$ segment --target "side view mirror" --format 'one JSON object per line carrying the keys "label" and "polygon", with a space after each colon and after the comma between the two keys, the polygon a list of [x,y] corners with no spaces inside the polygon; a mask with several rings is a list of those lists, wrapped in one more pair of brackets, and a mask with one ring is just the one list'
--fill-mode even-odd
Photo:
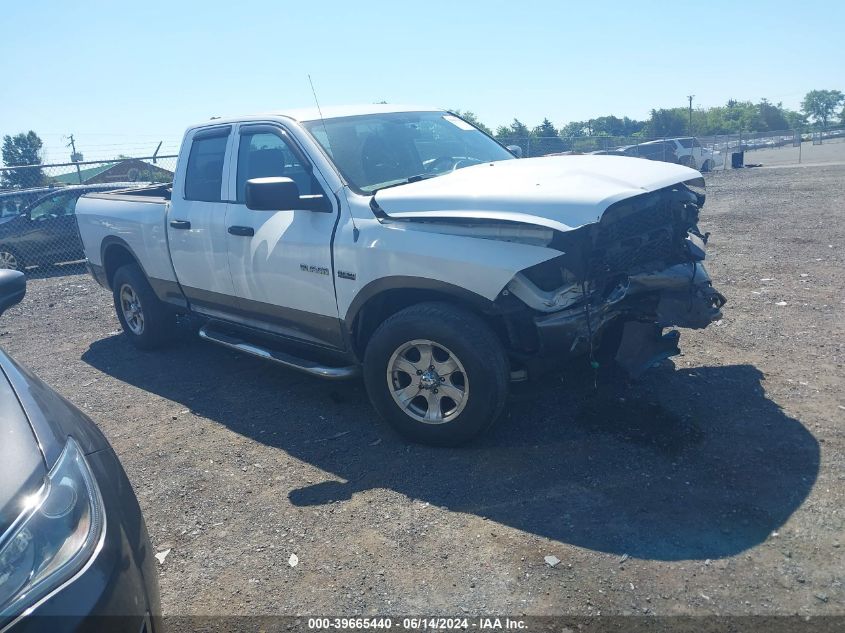
{"label": "side view mirror", "polygon": [[0,315],[9,308],[17,304],[24,298],[26,291],[26,279],[24,273],[18,271],[6,269],[0,270]]}
{"label": "side view mirror", "polygon": [[509,145],[505,148],[518,158],[523,158],[522,148],[517,145]]}
{"label": "side view mirror", "polygon": [[245,201],[247,208],[252,210],[263,211],[297,210],[301,209],[322,212],[332,212],[333,210],[327,198],[323,194],[309,195],[301,195],[297,185],[291,178],[283,177],[265,177],[246,180]]}

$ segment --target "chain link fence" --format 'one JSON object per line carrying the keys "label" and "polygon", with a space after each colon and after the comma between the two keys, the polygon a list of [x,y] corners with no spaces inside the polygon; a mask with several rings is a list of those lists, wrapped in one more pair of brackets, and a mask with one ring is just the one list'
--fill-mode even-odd
{"label": "chain link fence", "polygon": [[808,132],[791,130],[707,136],[649,137],[602,136],[554,137],[525,136],[519,137],[498,137],[503,144],[519,146],[524,157],[530,157],[565,154],[601,154],[630,156],[683,164],[704,171],[722,170],[749,165],[780,165],[840,162],[845,161],[845,128]]}
{"label": "chain link fence", "polygon": [[77,198],[86,193],[142,186],[150,183],[171,182],[175,171],[176,155],[134,158],[121,158],[112,160],[13,167],[0,167],[0,268],[23,270],[29,275],[45,275],[79,270],[84,254],[75,215]]}

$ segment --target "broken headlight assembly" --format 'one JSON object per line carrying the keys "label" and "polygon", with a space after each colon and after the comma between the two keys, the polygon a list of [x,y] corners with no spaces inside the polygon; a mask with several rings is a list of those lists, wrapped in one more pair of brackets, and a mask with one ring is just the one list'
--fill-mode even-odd
{"label": "broken headlight assembly", "polygon": [[553,358],[562,352],[572,355],[587,353],[593,362],[594,345],[603,345],[606,352],[618,346],[614,358],[633,378],[657,360],[677,353],[678,332],[661,333],[666,327],[704,328],[719,317],[726,298],[714,289],[703,265],[708,234],[701,234],[697,227],[701,206],[704,201],[704,180],[697,178],[622,200],[608,207],[598,221],[569,231],[555,233],[550,248],[560,251],[560,255],[520,271],[508,283],[505,295],[519,300],[523,310],[513,305],[513,299],[503,299],[508,334],[516,350]]}
{"label": "broken headlight assembly", "polygon": [[704,205],[706,197],[706,192],[705,181],[703,177],[699,177],[685,182],[683,183],[686,188],[696,195],[698,208]]}
{"label": "broken headlight assembly", "polygon": [[95,554],[105,529],[105,516],[101,495],[88,465],[77,443],[70,437],[59,458],[46,477],[44,484],[38,492],[24,499],[20,515],[0,538],[0,625],[7,619],[26,612],[40,600],[77,574]]}

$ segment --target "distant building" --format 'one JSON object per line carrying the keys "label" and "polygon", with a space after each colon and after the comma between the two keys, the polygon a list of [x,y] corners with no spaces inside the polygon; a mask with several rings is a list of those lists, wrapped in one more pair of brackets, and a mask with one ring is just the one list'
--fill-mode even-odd
{"label": "distant building", "polygon": [[85,168],[80,167],[80,171],[73,170],[66,173],[51,177],[52,182],[72,185],[79,184],[106,184],[116,182],[170,182],[173,178],[173,172],[147,162],[136,159],[123,159],[96,166]]}

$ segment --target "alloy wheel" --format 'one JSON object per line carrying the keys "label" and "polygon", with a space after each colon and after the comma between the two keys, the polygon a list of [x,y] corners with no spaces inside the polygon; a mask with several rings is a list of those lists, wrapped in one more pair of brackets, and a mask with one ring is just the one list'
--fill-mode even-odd
{"label": "alloy wheel", "polygon": [[20,264],[15,254],[9,251],[4,250],[0,250],[0,269],[20,270]]}
{"label": "alloy wheel", "polygon": [[467,404],[469,395],[469,380],[463,365],[456,355],[446,347],[428,339],[417,339],[405,343],[395,350],[388,363],[386,376],[389,390],[395,402],[405,414],[417,421],[427,424],[441,424],[451,421],[461,413]]}
{"label": "alloy wheel", "polygon": [[120,306],[126,323],[132,333],[136,335],[141,335],[144,330],[144,316],[140,300],[134,289],[129,284],[123,284],[120,289]]}

